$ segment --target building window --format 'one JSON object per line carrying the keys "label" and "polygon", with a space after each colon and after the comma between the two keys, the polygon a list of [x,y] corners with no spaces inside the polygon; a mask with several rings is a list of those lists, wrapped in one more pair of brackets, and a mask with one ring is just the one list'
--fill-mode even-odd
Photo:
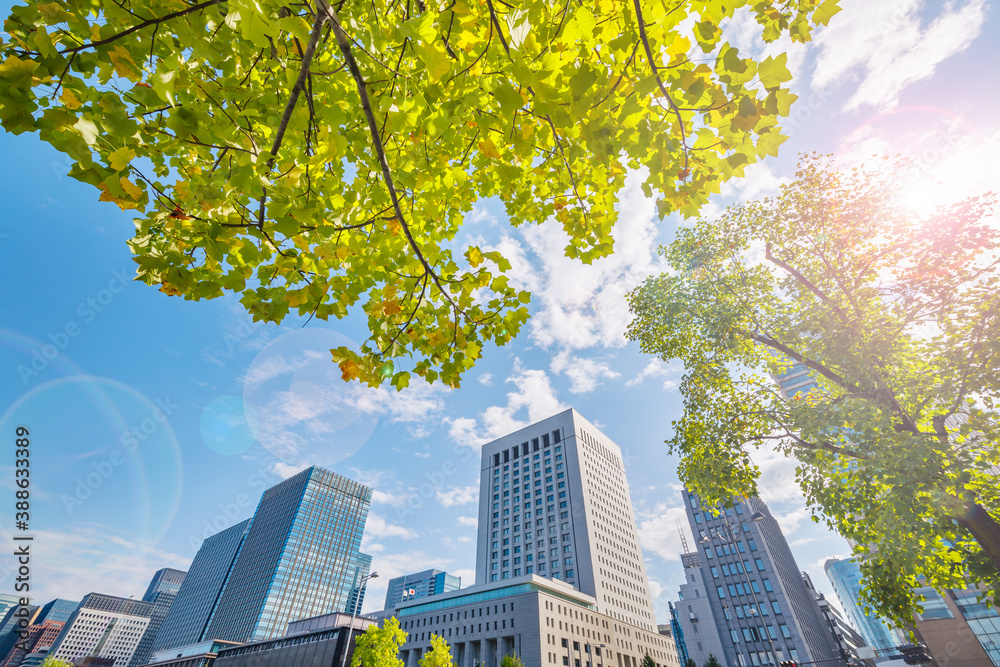
{"label": "building window", "polygon": [[725,593],[725,589],[721,586],[717,586],[717,592],[720,599],[724,599],[726,597]]}
{"label": "building window", "polygon": [[915,591],[918,596],[922,596],[926,599],[920,603],[924,610],[919,614],[920,620],[928,620],[953,618],[953,615],[946,602],[937,591],[929,587],[920,587]]}

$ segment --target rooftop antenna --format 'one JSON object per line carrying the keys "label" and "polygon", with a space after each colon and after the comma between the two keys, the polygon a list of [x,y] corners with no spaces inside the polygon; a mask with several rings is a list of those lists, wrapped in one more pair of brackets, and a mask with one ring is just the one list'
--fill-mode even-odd
{"label": "rooftop antenna", "polygon": [[681,541],[683,549],[683,553],[689,553],[689,549],[685,533],[682,526],[681,522],[679,518],[676,519],[677,526]]}

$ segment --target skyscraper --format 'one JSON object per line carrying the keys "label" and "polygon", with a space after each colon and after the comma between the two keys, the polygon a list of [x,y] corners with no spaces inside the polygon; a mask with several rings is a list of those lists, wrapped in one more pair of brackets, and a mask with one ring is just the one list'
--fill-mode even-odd
{"label": "skyscraper", "polygon": [[89,593],[83,600],[65,624],[52,646],[50,653],[58,660],[73,661],[88,657],[109,658],[119,665],[129,664],[149,624],[153,611],[153,603],[95,593]]}
{"label": "skyscraper", "polygon": [[450,574],[442,570],[432,569],[393,578],[388,583],[384,609],[393,609],[404,600],[412,600],[459,589],[461,585],[461,578]]}
{"label": "skyscraper", "polygon": [[251,519],[204,541],[155,644],[157,650],[213,639],[241,642],[257,641],[282,636],[289,621],[347,610],[354,599],[361,603],[361,591],[354,591],[359,571],[368,569],[372,559],[359,551],[372,493],[368,487],[314,465],[265,491]]}
{"label": "skyscraper", "polygon": [[[732,667],[773,664],[788,659],[800,662],[835,661],[840,658],[831,635],[813,594],[807,587],[785,539],[767,507],[758,497],[738,500],[715,516],[695,495],[685,492],[685,507],[692,531],[697,538],[700,567],[712,613],[712,620],[721,638],[725,655],[719,659]],[[686,637],[691,626],[682,614],[681,619]]]}
{"label": "skyscraper", "polygon": [[878,617],[870,615],[864,611],[860,601],[861,582],[862,578],[859,566],[854,559],[838,560],[829,558],[823,567],[852,626],[858,630],[868,645],[876,649],[889,649],[904,643],[903,639],[897,631],[891,629],[885,621]]}
{"label": "skyscraper", "polygon": [[595,427],[571,409],[483,446],[476,579],[474,586],[401,602],[393,611],[408,635],[398,654],[405,667],[418,667],[435,633],[450,642],[457,667],[496,667],[505,655],[518,654],[526,665],[589,667],[638,667],[648,656],[657,667],[680,667],[673,638],[659,633],[654,616],[620,449]]}
{"label": "skyscraper", "polygon": [[564,581],[596,599],[599,612],[656,634],[656,623],[620,448],[577,412],[570,409],[484,445],[482,457],[476,580],[479,584],[532,574]]}
{"label": "skyscraper", "polygon": [[203,640],[212,611],[217,603],[251,524],[251,519],[247,519],[208,538],[203,542],[152,645],[152,651],[190,645]]}
{"label": "skyscraper", "polygon": [[142,599],[152,604],[152,612],[149,625],[132,657],[129,667],[138,667],[146,663],[152,652],[153,643],[174,601],[185,578],[186,572],[170,568],[163,568],[155,573]]}
{"label": "skyscraper", "polygon": [[360,614],[363,606],[367,584],[366,576],[371,572],[372,557],[366,554],[358,553],[348,604],[344,612],[350,614]]}

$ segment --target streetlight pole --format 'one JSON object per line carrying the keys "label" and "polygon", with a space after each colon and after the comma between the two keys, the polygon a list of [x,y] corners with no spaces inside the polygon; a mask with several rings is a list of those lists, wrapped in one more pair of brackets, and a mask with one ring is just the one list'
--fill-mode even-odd
{"label": "streetlight pole", "polygon": [[354,622],[357,615],[358,605],[358,599],[360,599],[361,593],[368,581],[379,576],[377,572],[373,572],[363,576],[357,588],[358,594],[353,606],[351,619],[346,640],[344,646],[342,657],[341,667],[345,667],[347,654],[349,649],[349,644],[352,635]]}

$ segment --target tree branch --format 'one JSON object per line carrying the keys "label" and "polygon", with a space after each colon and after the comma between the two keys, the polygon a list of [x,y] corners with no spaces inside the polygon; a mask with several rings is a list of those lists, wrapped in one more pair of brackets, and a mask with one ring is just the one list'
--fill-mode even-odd
{"label": "tree branch", "polygon": [[59,51],[60,54],[75,53],[90,48],[94,48],[108,44],[128,35],[151,25],[158,25],[166,21],[199,11],[208,7],[223,3],[227,0],[206,0],[206,1],[166,15],[162,17],[149,19],[128,29],[104,39],[87,43],[80,46],[66,49]]}
{"label": "tree branch", "polygon": [[396,215],[409,245],[413,250],[425,271],[435,283],[444,298],[458,311],[457,305],[441,283],[440,279],[427,260],[413,236],[402,210],[372,106],[368,94],[366,84],[351,50],[351,40],[343,29],[333,8],[326,6],[327,16],[341,51],[344,56],[351,74],[355,82],[384,180]]}

